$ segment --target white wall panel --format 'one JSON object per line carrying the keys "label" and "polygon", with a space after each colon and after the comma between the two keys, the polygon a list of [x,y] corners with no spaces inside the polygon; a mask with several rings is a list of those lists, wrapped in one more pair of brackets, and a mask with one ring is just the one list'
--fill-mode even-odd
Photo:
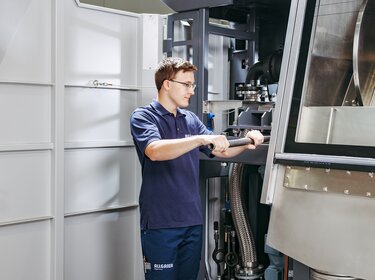
{"label": "white wall panel", "polygon": [[27,223],[23,224],[6,226],[0,227],[0,279],[9,280],[24,280],[28,279],[39,280],[51,280],[50,271],[51,259],[50,246],[51,242],[50,235],[50,221],[42,221],[44,222]]}
{"label": "white wall panel", "polygon": [[[27,219],[31,219],[36,217],[51,216],[50,206],[51,194],[50,185],[51,181],[50,174],[50,151],[33,151],[31,152],[0,152],[0,223],[16,220]],[[0,235],[2,230],[0,227]]]}
{"label": "white wall panel", "polygon": [[46,143],[51,141],[51,88],[46,86],[24,85],[0,84],[0,125],[1,129],[0,138],[0,145],[12,143],[12,144],[29,143]]}
{"label": "white wall panel", "polygon": [[[141,38],[138,34],[141,23],[141,15],[116,13],[110,10],[94,10],[87,7],[79,8],[74,0],[64,0],[64,76],[65,80],[64,101],[64,139],[65,143],[64,164],[64,211],[66,215],[64,225],[64,280],[104,280],[143,279],[141,268],[142,262],[140,254],[138,207],[134,207],[138,201],[139,165],[135,150],[132,144],[129,121],[131,114],[137,106],[141,98],[138,91],[127,90],[123,88],[137,89],[140,82],[139,56],[142,52]],[[94,82],[113,84],[107,88],[93,88]],[[105,210],[118,207],[121,209]]]}
{"label": "white wall panel", "polygon": [[137,91],[127,91],[112,89],[69,87],[65,89],[65,142],[100,141],[131,141],[129,120],[131,114],[137,105]]}
{"label": "white wall panel", "polygon": [[134,204],[138,201],[138,193],[135,187],[137,183],[136,172],[137,165],[139,165],[135,150],[132,146],[128,148],[83,149],[66,150],[65,155],[65,213],[72,213],[125,205]]}
{"label": "white wall panel", "polygon": [[65,266],[64,271],[66,280],[81,280],[85,279],[96,280],[122,280],[143,279],[143,275],[138,277],[135,275],[136,263],[142,263],[141,257],[136,252],[140,250],[139,243],[134,241],[138,239],[139,231],[135,229],[134,225],[139,223],[136,220],[136,208],[128,211],[103,213],[77,216],[66,218],[65,231]]}
{"label": "white wall panel", "polygon": [[82,8],[78,9],[74,0],[67,0],[65,5],[66,9],[65,16],[65,49],[66,53],[65,66],[66,83],[85,85],[96,79],[100,81],[111,83],[115,85],[137,86],[137,55],[138,51],[137,36],[139,20],[139,16],[126,16],[119,14],[87,9]]}
{"label": "white wall panel", "polygon": [[51,2],[43,0],[0,0],[0,80],[40,82],[51,83]]}

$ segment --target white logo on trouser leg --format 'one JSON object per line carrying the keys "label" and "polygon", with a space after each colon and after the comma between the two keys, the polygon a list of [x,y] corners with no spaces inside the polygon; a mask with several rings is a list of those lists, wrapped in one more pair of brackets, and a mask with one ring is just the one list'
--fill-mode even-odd
{"label": "white logo on trouser leg", "polygon": [[170,263],[166,264],[154,264],[153,266],[154,270],[160,270],[169,269],[173,268],[173,263]]}

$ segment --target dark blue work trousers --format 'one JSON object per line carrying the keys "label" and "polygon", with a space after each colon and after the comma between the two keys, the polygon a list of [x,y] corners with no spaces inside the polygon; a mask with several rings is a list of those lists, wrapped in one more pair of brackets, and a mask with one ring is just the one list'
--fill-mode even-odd
{"label": "dark blue work trousers", "polygon": [[149,229],[141,231],[141,239],[144,262],[145,280],[196,280],[199,270],[201,257],[202,241],[202,225],[196,225],[198,226],[162,229]]}

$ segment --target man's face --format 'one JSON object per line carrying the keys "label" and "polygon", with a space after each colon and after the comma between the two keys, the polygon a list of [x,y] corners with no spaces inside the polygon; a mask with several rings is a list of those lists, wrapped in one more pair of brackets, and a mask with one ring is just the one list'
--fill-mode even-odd
{"label": "man's face", "polygon": [[194,90],[195,86],[194,83],[195,81],[194,76],[194,72],[190,71],[188,72],[178,71],[174,78],[169,81],[171,89],[169,93],[169,97],[172,102],[176,105],[176,107],[182,108],[186,108],[189,104],[190,97],[195,94]]}

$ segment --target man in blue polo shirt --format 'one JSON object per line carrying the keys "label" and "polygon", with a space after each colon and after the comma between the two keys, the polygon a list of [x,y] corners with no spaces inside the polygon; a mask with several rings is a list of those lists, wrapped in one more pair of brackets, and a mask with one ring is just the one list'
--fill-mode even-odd
{"label": "man in blue polo shirt", "polygon": [[[229,143],[224,135],[215,135],[207,129],[195,114],[187,110],[181,109],[187,107],[195,89],[194,74],[197,69],[193,64],[180,58],[166,58],[159,65],[155,73],[155,81],[158,92],[157,97],[150,105],[136,109],[133,113],[131,119],[131,130],[136,149],[142,168],[142,184],[139,198],[141,218],[141,239],[144,262],[145,279],[176,280],[196,280],[199,269],[202,241],[202,227],[203,223],[199,187],[199,151],[209,155],[226,158],[235,156],[246,149],[253,149],[263,142],[263,135],[258,131],[251,131],[246,136],[254,139],[254,145],[229,148]],[[211,145],[215,148],[211,151],[206,145]]]}

